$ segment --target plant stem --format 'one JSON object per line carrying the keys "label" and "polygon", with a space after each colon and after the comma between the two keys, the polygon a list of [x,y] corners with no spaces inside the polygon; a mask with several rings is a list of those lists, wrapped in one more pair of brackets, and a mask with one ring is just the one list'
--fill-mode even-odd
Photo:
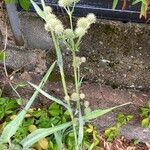
{"label": "plant stem", "polygon": [[64,72],[63,65],[63,61],[62,56],[59,45],[57,41],[53,32],[51,32],[52,37],[56,52],[57,56],[57,62],[60,70],[61,78],[63,86],[65,96],[68,96],[68,93],[66,84]]}
{"label": "plant stem", "polygon": [[[61,77],[62,82],[65,96],[68,96],[68,93],[66,83],[64,72],[63,65],[63,61],[62,56],[59,45],[58,41],[57,41],[53,32],[51,32],[52,37],[56,52],[57,56],[57,59],[59,60],[57,60],[60,71]],[[73,126],[73,130],[75,139],[75,143],[77,146],[77,137],[76,124],[74,122],[74,117],[72,109],[70,109],[71,111],[69,111]],[[71,106],[70,101],[67,101],[67,103],[69,106],[71,108]]]}

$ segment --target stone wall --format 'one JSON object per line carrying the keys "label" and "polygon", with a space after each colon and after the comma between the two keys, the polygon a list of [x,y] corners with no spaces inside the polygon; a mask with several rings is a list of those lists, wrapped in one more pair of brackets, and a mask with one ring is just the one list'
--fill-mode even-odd
{"label": "stone wall", "polygon": [[[149,48],[150,44],[150,26],[147,24],[125,23],[117,22],[103,20],[99,20],[95,25],[93,25],[89,32],[85,37],[81,46],[81,50],[80,55],[87,57],[87,62],[83,69],[86,73],[86,79],[93,82],[97,82],[104,83],[113,87],[124,87],[131,88],[144,89],[148,90],[150,87],[150,78],[149,80],[150,72],[150,52]],[[52,52],[51,56],[55,56],[53,54],[53,48],[49,34],[44,30],[44,25],[42,20],[33,13],[21,13],[19,14],[21,21],[22,30],[26,44],[24,48],[20,49],[27,53],[29,50],[37,49],[48,50]],[[17,59],[18,64],[24,64],[18,61],[24,61],[18,58],[10,58],[13,59]],[[8,57],[8,65],[11,62],[11,66],[15,67],[16,64],[13,65]],[[66,23],[66,18],[61,16],[61,19]],[[68,60],[68,53],[65,49],[64,53],[67,54],[66,61]],[[22,52],[19,52],[18,48],[15,50],[22,55]],[[68,66],[65,70],[70,70]]]}

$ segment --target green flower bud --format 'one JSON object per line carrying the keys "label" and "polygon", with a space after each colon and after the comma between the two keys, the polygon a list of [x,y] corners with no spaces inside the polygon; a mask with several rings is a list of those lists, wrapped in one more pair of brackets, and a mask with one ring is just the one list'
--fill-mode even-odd
{"label": "green flower bud", "polygon": [[85,94],[83,93],[81,93],[80,96],[81,99],[84,99],[85,98]]}
{"label": "green flower bud", "polygon": [[64,32],[64,36],[68,39],[74,38],[75,37],[74,33],[72,29],[65,29]]}
{"label": "green flower bud", "polygon": [[81,37],[85,35],[86,33],[86,29],[79,27],[75,29],[75,32],[77,37]]}
{"label": "green flower bud", "polygon": [[90,23],[88,19],[84,17],[83,17],[79,19],[78,19],[77,23],[77,27],[80,28],[80,27],[84,29],[88,29],[90,25]]}
{"label": "green flower bud", "polygon": [[63,25],[61,24],[59,24],[55,26],[55,32],[57,35],[61,35],[63,33],[64,29]]}
{"label": "green flower bud", "polygon": [[85,108],[88,108],[90,104],[89,101],[85,101],[84,104]]}
{"label": "green flower bud", "polygon": [[71,100],[74,101],[78,101],[79,99],[79,95],[77,93],[73,93],[71,96]]}
{"label": "green flower bud", "polygon": [[89,19],[90,24],[95,23],[96,22],[96,18],[95,14],[91,13],[90,12],[87,16],[88,21]]}
{"label": "green flower bud", "polygon": [[89,108],[85,108],[84,110],[84,114],[87,114],[91,112],[92,111],[91,108],[87,107]]}
{"label": "green flower bud", "polygon": [[75,66],[77,68],[81,65],[82,61],[81,63],[81,58],[79,57],[75,57],[75,61],[73,62],[73,66]]}

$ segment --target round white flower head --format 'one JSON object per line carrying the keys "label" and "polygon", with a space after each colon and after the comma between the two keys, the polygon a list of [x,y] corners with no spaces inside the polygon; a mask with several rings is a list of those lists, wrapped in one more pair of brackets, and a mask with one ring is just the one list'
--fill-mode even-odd
{"label": "round white flower head", "polygon": [[65,96],[64,99],[66,101],[70,101],[70,97],[69,96]]}
{"label": "round white flower head", "polygon": [[89,101],[85,101],[84,104],[85,108],[88,108],[90,105]]}
{"label": "round white flower head", "polygon": [[64,29],[63,25],[61,24],[59,24],[55,26],[55,32],[57,35],[61,35],[63,33]]}
{"label": "round white flower head", "polygon": [[84,17],[83,17],[79,19],[78,19],[77,23],[77,27],[79,27],[83,28],[88,29],[90,25],[90,23],[88,19]]}
{"label": "round white flower head", "polygon": [[81,62],[84,63],[86,62],[86,58],[85,57],[81,57]]}
{"label": "round white flower head", "polygon": [[86,33],[86,29],[79,27],[75,29],[75,32],[77,37],[81,37],[85,35]]}
{"label": "round white flower head", "polygon": [[64,33],[65,38],[70,39],[75,37],[74,33],[72,29],[66,29],[65,28]]}
{"label": "round white flower head", "polygon": [[84,99],[85,98],[85,94],[83,93],[81,93],[80,96],[81,99]]}
{"label": "round white flower head", "polygon": [[77,93],[73,93],[71,96],[71,100],[73,101],[77,101],[79,99],[79,95]]}
{"label": "round white flower head", "polygon": [[47,22],[51,19],[56,19],[56,16],[54,14],[50,13],[46,15],[45,18],[46,23]]}
{"label": "round white flower head", "polygon": [[71,5],[73,3],[69,0],[59,0],[58,3],[59,6],[62,7],[66,7]]}
{"label": "round white flower head", "polygon": [[45,14],[48,14],[52,12],[52,8],[49,6],[45,6],[44,11]]}
{"label": "round white flower head", "polygon": [[54,31],[56,26],[58,25],[62,25],[61,21],[59,19],[55,18],[56,19],[51,19],[46,23],[48,24],[50,29],[53,31]]}
{"label": "round white flower head", "polygon": [[95,14],[91,13],[90,12],[87,16],[87,18],[91,24],[96,22],[96,18]]}

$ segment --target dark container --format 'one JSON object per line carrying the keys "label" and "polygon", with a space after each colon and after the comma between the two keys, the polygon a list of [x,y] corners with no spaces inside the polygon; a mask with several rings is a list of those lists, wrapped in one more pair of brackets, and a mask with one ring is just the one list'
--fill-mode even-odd
{"label": "dark container", "polygon": [[[77,16],[84,16],[89,13],[93,13],[100,19],[118,20],[125,22],[141,22],[145,23],[146,21],[144,18],[140,19],[139,17],[140,13],[140,9],[141,5],[140,3],[133,6],[131,0],[127,0],[127,2],[126,6],[124,10],[122,10],[123,0],[119,0],[119,2],[116,9],[114,10],[112,10],[112,6],[113,0],[80,0],[80,2],[76,5],[74,15]],[[58,6],[57,1],[58,0],[45,0],[46,4],[47,5],[52,6],[55,12],[58,13],[64,13],[64,11]],[[35,2],[36,2],[40,5],[41,5],[40,0],[36,0]],[[34,11],[33,7],[31,7],[30,11]],[[148,14],[149,16],[149,13]]]}

